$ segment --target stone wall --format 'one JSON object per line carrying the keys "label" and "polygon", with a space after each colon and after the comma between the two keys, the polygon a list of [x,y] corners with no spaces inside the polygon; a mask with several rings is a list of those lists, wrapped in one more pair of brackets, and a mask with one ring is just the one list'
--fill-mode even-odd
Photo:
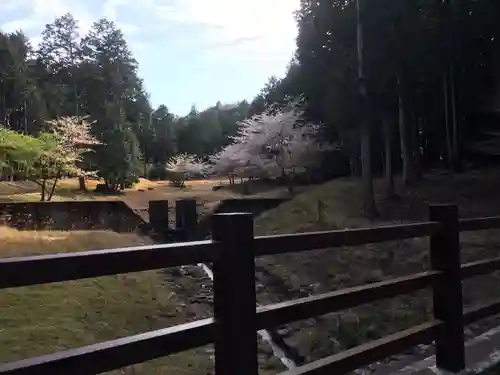
{"label": "stone wall", "polygon": [[144,222],[124,201],[65,201],[63,202],[24,202],[0,203],[0,224],[23,230],[111,230],[119,232],[133,232]]}

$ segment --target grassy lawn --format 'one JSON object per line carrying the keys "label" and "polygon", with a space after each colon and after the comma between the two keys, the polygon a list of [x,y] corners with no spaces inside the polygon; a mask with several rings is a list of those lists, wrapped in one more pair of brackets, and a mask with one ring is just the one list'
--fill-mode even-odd
{"label": "grassy lawn", "polygon": [[[170,287],[164,281],[159,271],[145,272],[29,287],[0,290],[0,358],[4,361],[11,361],[117,338],[187,322],[196,318],[186,310]],[[93,249],[139,245],[145,244],[142,239],[132,234],[119,234],[105,231],[93,232],[21,232],[16,230],[0,227],[2,242],[0,246],[0,257],[8,257],[61,252],[72,252]],[[112,374],[203,374],[210,371],[212,364],[204,348],[116,371]]]}

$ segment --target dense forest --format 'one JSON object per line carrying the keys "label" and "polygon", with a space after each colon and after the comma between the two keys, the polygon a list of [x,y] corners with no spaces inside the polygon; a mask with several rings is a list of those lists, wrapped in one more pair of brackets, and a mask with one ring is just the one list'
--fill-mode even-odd
{"label": "dense forest", "polygon": [[377,214],[373,200],[372,179],[374,173],[386,175],[388,195],[394,194],[393,174],[400,171],[406,185],[417,181],[424,171],[433,168],[446,168],[459,173],[467,161],[486,163],[499,154],[498,129],[500,123],[494,113],[500,108],[495,105],[498,77],[500,30],[500,2],[493,0],[375,0],[326,0],[312,1],[302,0],[297,16],[299,31],[296,54],[284,79],[271,81],[258,99],[265,104],[286,102],[289,98],[303,93],[307,104],[307,116],[313,121],[323,124],[323,136],[339,142],[345,155],[349,157],[352,174],[361,173],[365,194],[365,212],[369,217]]}
{"label": "dense forest", "polygon": [[[365,194],[364,210],[368,216],[377,216],[372,184],[373,175],[384,175],[387,180],[387,196],[394,196],[394,173],[401,173],[405,184],[415,183],[428,169],[443,168],[459,173],[469,161],[486,163],[500,155],[500,123],[495,116],[497,92],[500,33],[500,2],[493,0],[302,0],[296,14],[298,29],[297,48],[283,78],[271,77],[251,103],[244,101],[233,104],[217,104],[201,112],[193,108],[187,116],[179,117],[169,112],[168,103],[153,109],[138,73],[138,65],[117,25],[105,19],[97,21],[84,36],[79,31],[77,19],[67,13],[44,28],[39,46],[32,46],[22,32],[0,34],[0,121],[10,130],[35,135],[43,131],[47,120],[68,116],[87,116],[92,123],[91,133],[106,147],[98,147],[86,162],[97,166],[102,178],[119,171],[121,176],[146,175],[148,166],[163,165],[173,156],[179,153],[194,155],[208,162],[210,155],[222,155],[235,149],[234,142],[252,143],[241,134],[241,127],[249,129],[258,125],[260,132],[293,119],[298,127],[305,123],[315,125],[314,139],[336,146],[322,149],[316,164],[325,179],[345,172],[361,176]],[[286,115],[291,103],[300,99],[300,118]],[[264,149],[275,155],[277,148],[266,145]],[[282,138],[277,144],[289,146],[289,139]],[[257,118],[253,123],[242,121],[249,118]]]}
{"label": "dense forest", "polygon": [[47,120],[69,116],[86,116],[93,123],[91,132],[106,146],[97,148],[95,155],[90,155],[92,164],[97,165],[101,175],[113,174],[117,168],[122,169],[122,175],[147,173],[145,165],[164,164],[172,156],[179,152],[203,156],[213,153],[229,142],[229,136],[236,134],[236,123],[246,117],[250,105],[244,101],[231,105],[216,104],[211,108],[199,113],[194,106],[186,117],[179,117],[169,112],[166,104],[153,109],[138,73],[138,63],[134,58],[122,33],[115,23],[104,19],[96,21],[86,35],[79,33],[78,21],[70,14],[65,14],[44,28],[39,46],[32,46],[28,38],[20,31],[13,33],[0,33],[0,121],[6,128],[34,136],[45,130]]}

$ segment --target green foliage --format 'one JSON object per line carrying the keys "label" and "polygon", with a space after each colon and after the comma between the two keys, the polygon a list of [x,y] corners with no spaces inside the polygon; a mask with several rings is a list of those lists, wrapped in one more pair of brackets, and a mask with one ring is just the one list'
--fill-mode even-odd
{"label": "green foliage", "polygon": [[[475,133],[477,129],[474,114],[485,110],[498,81],[496,69],[499,60],[500,26],[495,20],[500,14],[500,4],[492,0],[479,1],[467,0],[434,1],[430,0],[382,0],[378,1],[360,0],[361,8],[360,17],[363,27],[363,64],[368,92],[369,116],[375,132],[374,141],[383,136],[381,122],[385,119],[395,126],[399,117],[398,96],[402,98],[402,115],[409,129],[410,154],[415,154],[416,164],[421,157],[428,168],[450,157],[446,154],[447,142],[467,142],[466,134]],[[325,124],[325,136],[329,138],[341,138],[345,151],[354,161],[358,156],[359,141],[358,126],[360,119],[358,88],[358,68],[356,1],[324,0],[312,2],[303,0],[297,14],[299,30],[296,57],[282,80],[272,78],[262,91],[254,105],[280,105],[284,97],[303,93],[307,99],[308,115],[314,120]],[[449,111],[450,122],[455,116],[458,138],[453,140],[455,130],[446,130],[445,111]],[[454,109],[445,108],[443,89],[444,84],[454,85],[454,93],[448,88],[449,106],[455,100]],[[375,149],[374,156],[383,153],[381,142],[374,142]],[[457,150],[467,148],[467,144],[458,144]],[[416,140],[413,134],[419,134]]]}
{"label": "green foliage", "polygon": [[175,126],[175,118],[173,114],[169,112],[167,107],[161,104],[151,115],[151,119],[150,140],[143,139],[148,136],[147,129],[141,129],[140,134],[142,140],[141,144],[146,144],[150,146],[143,149],[149,149],[150,160],[155,163],[159,163],[164,164],[168,159],[176,154],[177,150],[177,138]]}
{"label": "green foliage", "polygon": [[373,130],[371,167],[383,171],[385,149],[381,124],[389,123],[394,135],[394,171],[409,163],[416,169],[440,167],[443,160],[460,159],[461,150],[478,149],[472,142],[480,136],[492,139],[491,131],[486,134],[482,126],[475,126],[478,113],[488,108],[496,89],[500,36],[499,16],[500,8],[497,1],[454,0],[438,2],[431,0],[361,0],[360,20],[362,24],[364,82],[368,88],[366,110],[360,111],[358,68],[356,1],[322,0],[312,2],[303,0],[296,15],[298,27],[297,48],[284,77],[271,77],[252,103],[243,101],[230,105],[217,104],[203,111],[193,108],[187,116],[179,117],[171,113],[165,104],[153,109],[138,73],[138,65],[119,26],[106,18],[96,21],[86,33],[82,33],[75,18],[67,13],[45,27],[38,47],[33,48],[23,33],[0,33],[0,121],[9,129],[36,136],[45,129],[45,120],[68,116],[88,115],[92,125],[92,134],[117,154],[101,150],[96,154],[86,153],[81,165],[93,169],[104,169],[103,175],[114,181],[120,181],[144,171],[147,164],[162,165],[178,153],[188,153],[204,160],[229,144],[238,131],[238,122],[272,108],[280,109],[293,98],[305,97],[305,119],[322,125],[320,139],[341,144],[341,152],[349,159],[352,172],[357,172],[359,160],[361,114],[365,114]]}
{"label": "green foliage", "polygon": [[97,148],[97,163],[100,167],[98,174],[112,190],[116,191],[130,184],[137,182],[141,169],[141,155],[137,139],[134,133],[128,128],[121,129],[116,128],[105,136],[105,146],[101,146]]}
{"label": "green foliage", "polygon": [[28,175],[33,171],[37,160],[41,158],[42,150],[53,145],[51,141],[45,148],[40,139],[29,136],[4,128],[0,128],[0,160],[1,166],[4,170],[8,170],[12,174],[18,172]]}
{"label": "green foliage", "polygon": [[[98,141],[110,145],[106,147],[98,147],[98,154],[86,153],[78,164],[83,168],[97,170],[114,186],[126,180],[134,179],[141,169],[144,174],[146,164],[163,165],[177,153],[190,153],[199,157],[206,157],[229,143],[229,137],[236,134],[238,122],[246,117],[249,105],[246,101],[227,106],[220,103],[202,112],[193,109],[186,117],[178,117],[171,113],[165,104],[153,109],[138,73],[138,65],[121,30],[113,21],[102,19],[94,22],[86,34],[81,33],[77,20],[70,14],[65,14],[46,26],[42,32],[39,46],[35,50],[30,46],[27,38],[21,33],[0,33],[0,105],[0,120],[7,128],[35,136],[47,128],[45,120],[70,116],[81,117],[87,116],[91,125],[91,133]],[[139,166],[139,158],[143,164]]]}
{"label": "green foliage", "polygon": [[[29,180],[36,182],[41,188],[41,200],[51,200],[58,179],[64,174],[73,173],[77,170],[75,163],[77,159],[63,147],[61,147],[62,140],[61,136],[55,133],[41,133],[36,137],[19,133],[5,128],[0,128],[0,162],[4,172],[7,171],[11,176],[15,174]],[[48,181],[51,181],[51,192],[48,191]]]}
{"label": "green foliage", "polygon": [[147,178],[151,180],[167,180],[168,178],[168,174],[165,165],[156,164],[151,166],[150,167],[147,172]]}

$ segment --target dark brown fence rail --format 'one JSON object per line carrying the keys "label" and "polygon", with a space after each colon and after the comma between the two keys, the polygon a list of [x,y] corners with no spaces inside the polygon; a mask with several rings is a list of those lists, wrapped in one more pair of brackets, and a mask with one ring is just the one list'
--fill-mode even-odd
{"label": "dark brown fence rail", "polygon": [[[12,375],[59,374],[92,375],[150,360],[211,343],[215,344],[215,375],[254,375],[258,374],[257,357],[257,330],[333,312],[427,288],[433,291],[434,320],[429,322],[288,371],[281,375],[315,374],[342,374],[397,353],[417,344],[435,341],[437,366],[456,373],[465,367],[463,326],[500,312],[500,300],[463,310],[462,295],[462,280],[500,269],[500,258],[464,264],[460,260],[459,233],[465,231],[500,228],[500,217],[459,220],[457,207],[450,204],[430,207],[430,222],[373,228],[261,237],[254,237],[252,214],[219,214],[214,216],[212,224],[212,240],[168,245],[149,246],[77,253],[0,259],[0,288],[9,288],[155,269],[212,261],[214,276],[214,314],[213,318],[30,359],[0,364],[0,373]],[[254,260],[256,256],[356,245],[425,236],[430,238],[431,269],[420,273],[286,302],[256,308],[255,273]]]}

